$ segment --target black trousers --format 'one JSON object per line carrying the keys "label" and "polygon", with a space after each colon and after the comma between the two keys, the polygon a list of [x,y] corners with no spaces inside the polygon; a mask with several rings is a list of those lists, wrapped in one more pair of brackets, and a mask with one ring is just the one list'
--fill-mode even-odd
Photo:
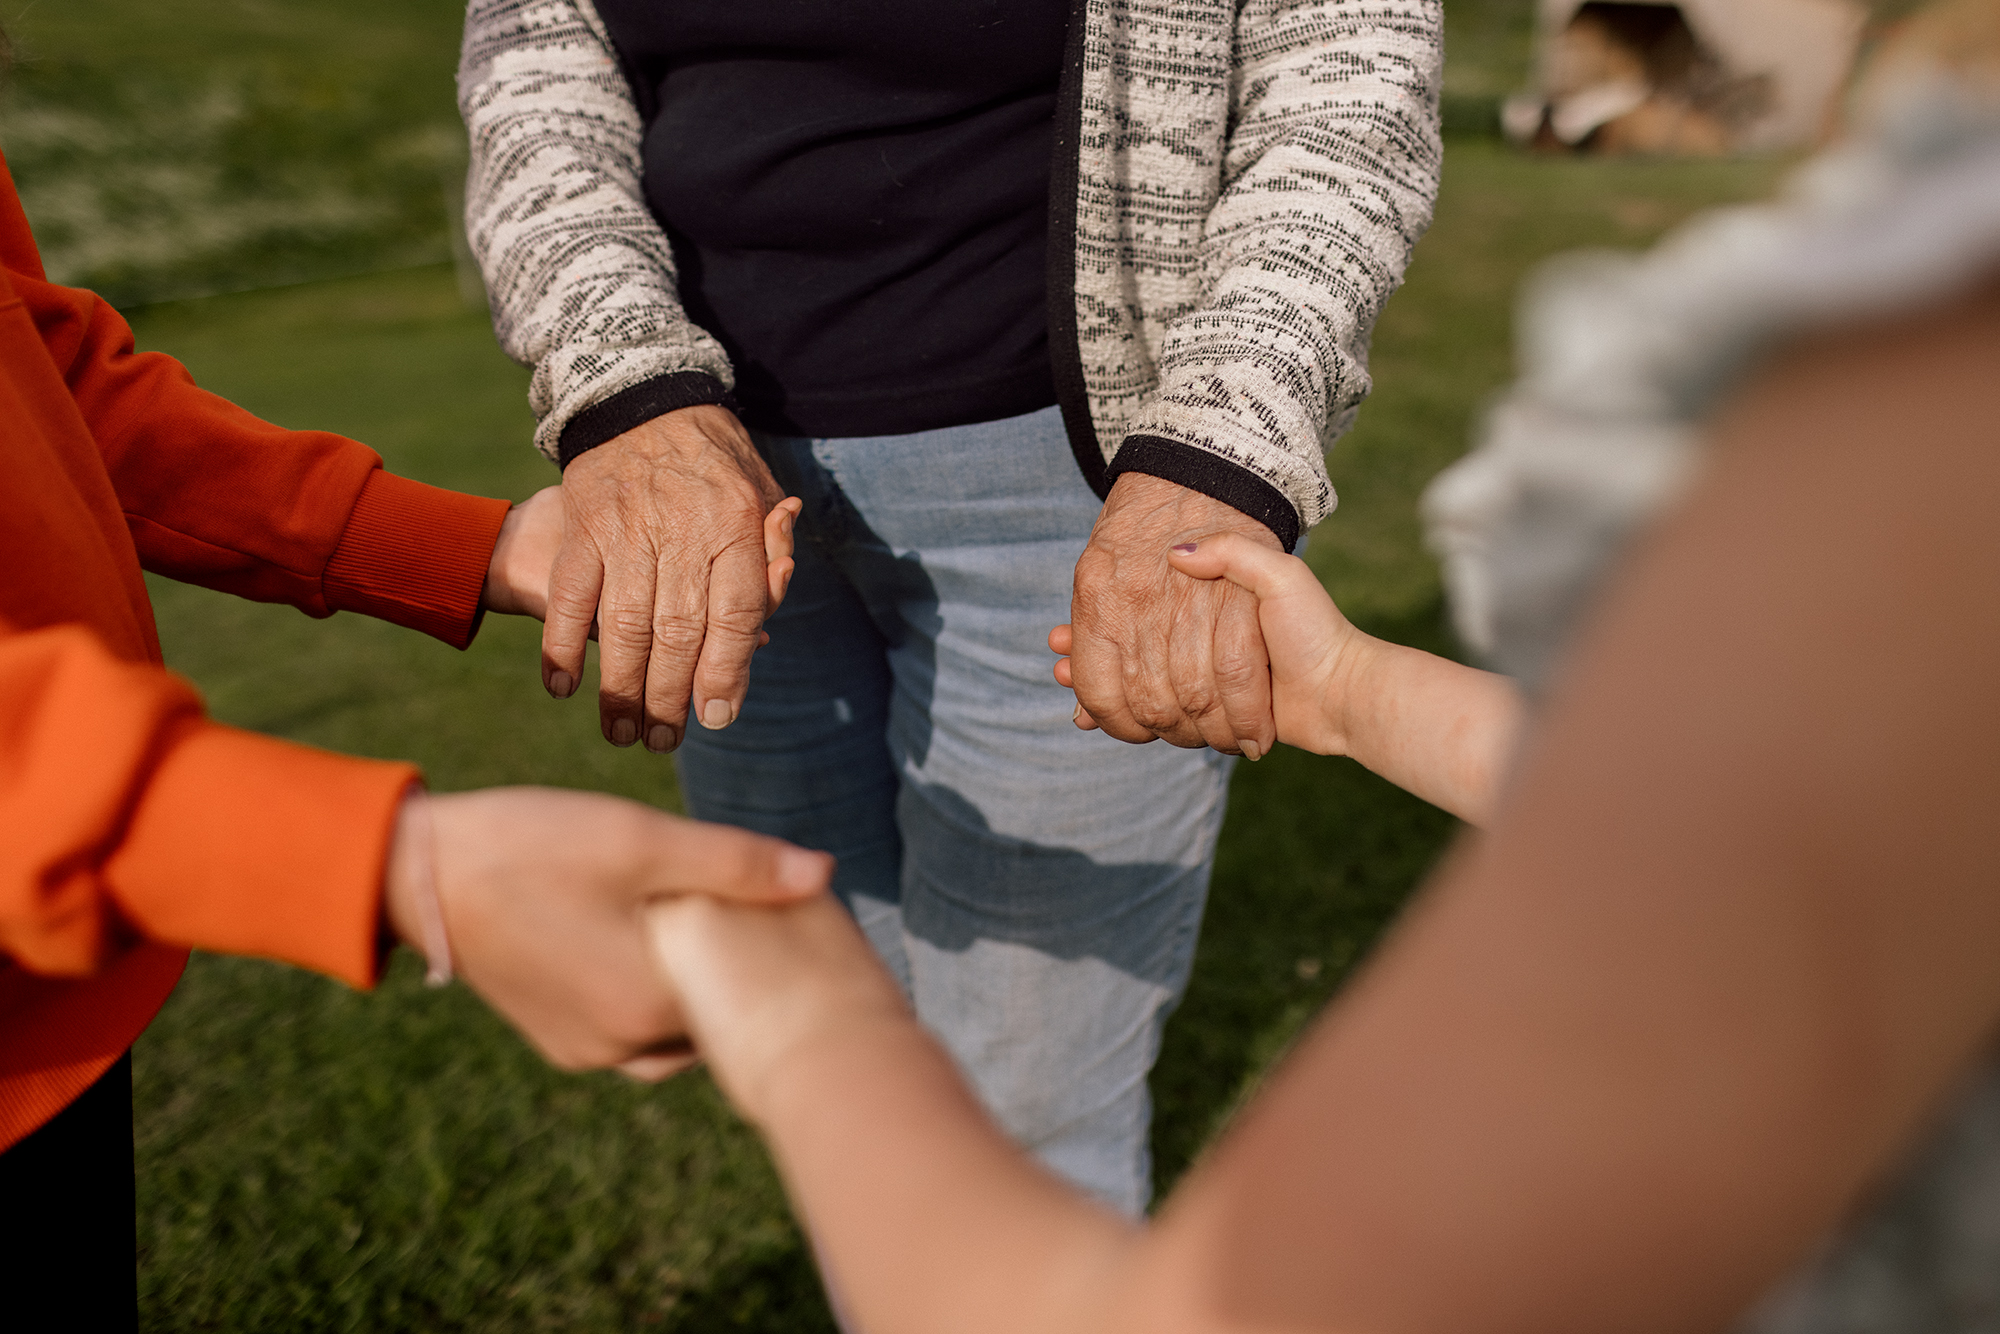
{"label": "black trousers", "polygon": [[80,1097],[42,1127],[0,1155],[0,1325],[11,1331],[135,1331],[137,1326],[136,1239],[131,1058],[129,1051]]}

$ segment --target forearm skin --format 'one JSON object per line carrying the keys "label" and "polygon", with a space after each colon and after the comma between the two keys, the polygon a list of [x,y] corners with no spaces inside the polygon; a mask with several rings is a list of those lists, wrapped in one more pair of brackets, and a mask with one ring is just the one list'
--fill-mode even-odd
{"label": "forearm skin", "polygon": [[1498,803],[1501,785],[1525,718],[1525,704],[1510,679],[1405,646],[1367,638],[1344,657],[1343,687],[1332,693],[1339,704],[1328,724],[1338,735],[1340,751],[1386,779],[1477,827],[1490,824]]}
{"label": "forearm skin", "polygon": [[793,1198],[821,1253],[835,1300],[868,1334],[1008,1334],[1101,1331],[1114,1284],[1142,1233],[1052,1177],[995,1129],[942,1049],[909,1018],[884,1019],[789,1058],[761,1098],[760,1127],[772,1144]]}

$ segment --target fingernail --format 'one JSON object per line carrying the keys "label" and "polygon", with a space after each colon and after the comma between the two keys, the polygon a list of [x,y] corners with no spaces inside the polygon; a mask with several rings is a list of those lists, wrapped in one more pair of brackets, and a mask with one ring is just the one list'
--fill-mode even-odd
{"label": "fingernail", "polygon": [[730,725],[735,717],[735,709],[728,701],[721,699],[712,699],[704,706],[701,716],[702,725],[709,730],[720,730]]}
{"label": "fingernail", "polygon": [[613,722],[610,733],[610,739],[613,744],[621,747],[633,744],[637,737],[637,726],[629,719],[621,718]]}
{"label": "fingernail", "polygon": [[674,748],[674,737],[672,729],[664,724],[656,724],[648,730],[646,741],[647,748],[656,753],[668,753]]}
{"label": "fingernail", "polygon": [[780,848],[777,859],[775,878],[779,887],[788,891],[800,893],[815,892],[821,887],[827,874],[827,855],[790,846]]}
{"label": "fingernail", "polygon": [[1244,740],[1239,743],[1244,758],[1254,762],[1260,760],[1264,753],[1260,745],[1255,740]]}
{"label": "fingernail", "polygon": [[1185,543],[1173,546],[1172,550],[1184,554],[1191,554],[1197,551],[1198,547],[1198,543]]}
{"label": "fingernail", "polygon": [[568,672],[556,671],[551,674],[548,680],[548,689],[552,696],[559,699],[566,699],[575,691],[576,681]]}
{"label": "fingernail", "polygon": [[1079,702],[1076,706],[1073,712],[1073,722],[1080,724],[1084,722],[1087,717],[1087,712]]}

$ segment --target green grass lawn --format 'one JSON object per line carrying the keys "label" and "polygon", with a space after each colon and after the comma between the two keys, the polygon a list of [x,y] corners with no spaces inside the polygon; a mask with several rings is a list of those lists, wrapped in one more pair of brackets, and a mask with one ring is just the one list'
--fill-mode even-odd
{"label": "green grass lawn", "polygon": [[[622,1329],[788,1331],[832,1328],[767,1158],[700,1074],[654,1089],[548,1071],[463,989],[427,992],[407,957],[374,996],[260,962],[202,956],[136,1051],[143,1324],[159,1330]],[[32,214],[69,276],[99,281],[128,300],[445,257],[443,179],[457,151],[450,101],[457,0],[67,1],[0,12],[25,54],[0,113],[0,133]],[[1438,221],[1376,331],[1376,394],[1331,459],[1341,509],[1313,535],[1309,559],[1350,614],[1371,631],[1449,652],[1435,566],[1423,551],[1413,506],[1427,479],[1461,452],[1481,401],[1507,380],[1511,292],[1542,255],[1581,245],[1639,246],[1696,208],[1765,192],[1778,171],[1769,163],[1602,163],[1523,159],[1480,137],[1452,141]],[[1193,983],[1155,1075],[1158,1182],[1167,1189],[1370,945],[1453,833],[1452,821],[1347,763],[1283,751],[1238,773]],[[312,744],[419,761],[440,790],[525,781],[608,790],[673,808],[679,801],[670,763],[600,742],[589,697],[554,704],[538,688],[535,626],[494,617],[467,653],[352,615],[325,621],[154,581],[168,661],[200,683],[220,718]],[[337,429],[376,445],[394,469],[438,484],[520,498],[554,477],[529,447],[524,373],[497,352],[483,311],[465,306],[448,262],[135,310],[139,343],[179,355],[205,384],[284,424]],[[1514,87],[1524,66],[1527,0],[1449,0],[1448,92],[1461,108]]]}
{"label": "green grass lawn", "polygon": [[[428,993],[407,958],[375,996],[260,962],[203,957],[137,1050],[142,1292],[149,1329],[659,1328],[691,1331],[830,1329],[803,1249],[762,1150],[698,1074],[657,1089],[547,1071],[463,989]],[[1582,244],[1638,245],[1700,205],[1761,192],[1776,174],[1771,164],[1614,164],[1522,159],[1486,140],[1453,141],[1438,221],[1376,333],[1377,393],[1332,459],[1342,506],[1312,537],[1311,561],[1356,620],[1377,632],[1447,650],[1436,570],[1421,546],[1413,505],[1424,482],[1460,452],[1480,401],[1506,380],[1510,291],[1540,255]],[[1346,762],[1281,751],[1262,764],[1240,766],[1195,977],[1155,1077],[1159,1183],[1167,1188],[1359,958],[1453,833],[1451,821]],[[351,615],[324,622],[156,581],[168,661],[200,682],[221,718],[318,745],[421,762],[439,789],[524,781],[601,788],[673,807],[678,799],[669,763],[601,744],[588,698],[554,704],[538,689],[534,625],[494,618],[466,654]],[[440,484],[520,497],[552,479],[529,447],[524,374],[495,350],[483,314],[462,305],[448,267],[439,267],[149,308],[133,316],[141,344],[180,355],[204,383],[283,423],[339,429],[377,445],[393,468]]]}

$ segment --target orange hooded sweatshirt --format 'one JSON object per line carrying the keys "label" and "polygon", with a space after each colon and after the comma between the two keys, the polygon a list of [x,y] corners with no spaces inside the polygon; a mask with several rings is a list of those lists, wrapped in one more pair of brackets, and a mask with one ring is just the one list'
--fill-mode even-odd
{"label": "orange hooded sweatshirt", "polygon": [[92,293],[49,284],[3,157],[0,161],[0,1150],[29,1134],[94,1082],[151,1020],[181,974],[189,946],[282,959],[366,988],[379,970],[381,879],[394,813],[414,769],[320,752],[212,723],[192,687],[164,669],[142,570],[323,616],[342,609],[371,613],[463,647],[476,631],[483,580],[508,503],[435,489],[385,473],[375,452],[335,434],[279,429],[198,388],[175,360],[136,352],[126,322]]}

